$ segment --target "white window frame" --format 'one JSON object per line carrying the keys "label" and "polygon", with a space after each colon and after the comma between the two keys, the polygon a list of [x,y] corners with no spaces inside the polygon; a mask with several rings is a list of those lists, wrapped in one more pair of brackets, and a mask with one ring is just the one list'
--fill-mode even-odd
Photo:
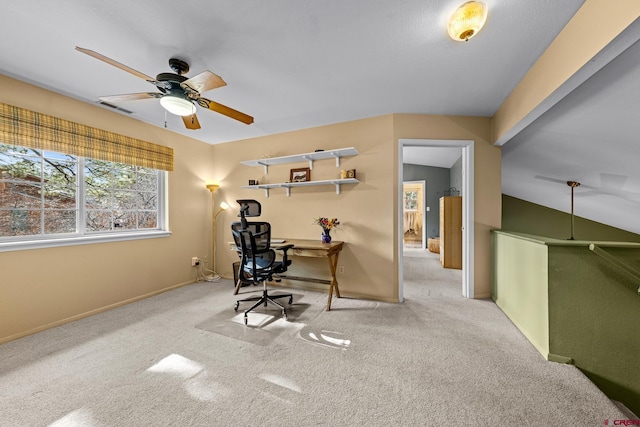
{"label": "white window frame", "polygon": [[159,177],[158,182],[158,227],[154,229],[144,229],[125,231],[108,231],[86,232],[85,216],[84,183],[84,157],[76,155],[78,171],[77,212],[77,232],[46,235],[16,236],[0,242],[0,252],[37,249],[66,246],[134,240],[167,237],[172,234],[168,229],[168,175],[166,171],[158,170]]}

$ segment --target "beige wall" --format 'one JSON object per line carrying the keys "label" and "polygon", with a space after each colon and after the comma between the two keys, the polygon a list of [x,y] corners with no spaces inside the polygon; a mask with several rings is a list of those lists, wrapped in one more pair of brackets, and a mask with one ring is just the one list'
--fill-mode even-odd
{"label": "beige wall", "polygon": [[[394,255],[394,181],[392,116],[383,116],[218,145],[214,146],[213,169],[222,186],[216,193],[217,202],[224,200],[233,207],[218,217],[217,266],[219,273],[230,276],[232,264],[238,257],[223,244],[231,239],[230,222],[237,220],[238,206],[235,200],[243,198],[256,199],[262,203],[263,212],[262,219],[271,223],[274,236],[313,239],[320,240],[321,228],[313,223],[314,218],[320,216],[338,218],[341,224],[338,230],[332,232],[332,238],[349,242],[340,255],[339,264],[345,267],[344,274],[339,275],[341,294],[391,301],[398,301],[397,277],[393,265]],[[356,169],[360,184],[342,186],[340,195],[336,195],[335,186],[293,188],[289,198],[283,189],[272,189],[268,199],[262,190],[240,189],[250,179],[257,179],[261,182],[275,183],[288,181],[291,168],[307,167],[308,163],[295,163],[269,167],[269,173],[265,176],[263,168],[241,165],[239,161],[304,153],[322,149],[353,147],[359,151],[359,156],[342,158],[340,168],[336,168],[334,160],[315,161],[311,176],[313,180],[338,178],[340,169]],[[324,277],[328,271],[328,265],[324,259],[296,259],[291,274]]]}
{"label": "beige wall", "polygon": [[[225,242],[232,240],[229,228],[237,213],[237,198],[255,198],[263,204],[263,218],[272,224],[274,236],[319,239],[321,229],[312,222],[318,216],[336,217],[343,223],[333,238],[347,242],[338,264],[345,266],[345,273],[338,276],[342,294],[385,301],[398,301],[398,222],[397,214],[398,192],[398,138],[475,140],[475,293],[478,298],[490,297],[490,230],[500,227],[501,204],[500,169],[500,149],[489,144],[490,118],[429,116],[423,115],[388,115],[214,146],[214,171],[222,186],[216,194],[218,203],[223,200],[233,206],[233,212],[226,212],[219,217],[220,232],[217,241],[218,249],[217,266],[220,274],[232,275],[231,265],[238,258],[226,248]],[[288,181],[290,168],[305,167],[304,163],[270,167],[268,176],[262,169],[241,165],[239,161],[271,156],[282,156],[308,152],[318,149],[342,148],[354,146],[361,154],[343,160],[339,169],[332,160],[317,161],[311,174],[314,180],[336,178],[340,169],[356,169],[360,184],[343,187],[340,195],[336,195],[333,187],[294,188],[288,198],[283,190],[272,190],[268,199],[262,191],[239,188],[251,179],[272,183]],[[294,263],[295,270],[314,277],[326,270],[325,263],[309,265],[309,259]]]}
{"label": "beige wall", "polygon": [[[490,268],[491,230],[501,228],[501,149],[491,144],[491,118],[477,117],[409,115],[394,115],[394,145],[398,139],[470,140],[474,141],[474,298],[490,298]],[[397,149],[394,153],[394,165],[397,165]],[[397,171],[393,175],[397,183]]]}
{"label": "beige wall", "polygon": [[196,275],[190,264],[190,257],[209,255],[210,240],[208,230],[210,214],[210,194],[203,185],[210,173],[211,146],[160,128],[154,127],[96,106],[92,106],[0,75],[0,102],[10,104],[175,148],[175,172],[169,173],[170,224],[171,236],[166,238],[74,246],[0,253],[0,343],[114,306],[126,301],[191,282]]}

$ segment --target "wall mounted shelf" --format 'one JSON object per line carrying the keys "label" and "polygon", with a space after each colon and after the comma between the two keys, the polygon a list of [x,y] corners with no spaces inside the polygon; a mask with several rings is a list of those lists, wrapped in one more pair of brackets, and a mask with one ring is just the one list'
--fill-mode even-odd
{"label": "wall mounted shelf", "polygon": [[[336,168],[340,166],[340,157],[354,156],[359,154],[357,150],[353,147],[348,148],[345,148],[313,152],[287,156],[268,158],[253,160],[243,161],[240,163],[249,166],[263,166],[266,174],[268,174],[268,166],[307,161],[309,162],[309,167],[312,171],[314,161],[319,160],[335,158],[336,164]],[[277,184],[269,184],[273,186]]]}
{"label": "wall mounted shelf", "polygon": [[340,186],[344,184],[355,184],[359,182],[359,180],[352,178],[348,178],[344,179],[322,180],[313,181],[297,182],[284,183],[262,184],[246,186],[240,187],[246,189],[261,189],[265,190],[265,195],[268,199],[270,189],[279,188],[285,188],[287,197],[290,197],[290,189],[293,187],[316,186],[325,185],[335,185],[336,190],[336,194],[340,194]]}

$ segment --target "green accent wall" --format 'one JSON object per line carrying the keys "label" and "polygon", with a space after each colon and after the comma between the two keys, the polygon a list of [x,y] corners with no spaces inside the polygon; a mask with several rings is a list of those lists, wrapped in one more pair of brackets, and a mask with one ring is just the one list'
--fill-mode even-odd
{"label": "green accent wall", "polygon": [[548,277],[548,248],[543,242],[521,236],[519,238],[499,233],[492,233],[493,260],[494,264],[492,271],[492,298],[501,309],[524,334],[540,353],[547,358],[549,351],[548,289],[547,283]]}
{"label": "green accent wall", "polygon": [[[551,237],[557,239],[568,239],[571,234],[570,229],[571,225],[570,214],[502,194],[502,230],[524,233],[539,236]],[[576,216],[574,222],[574,236],[576,240],[594,240],[603,241],[636,242],[640,243],[640,235]]]}
{"label": "green accent wall", "polygon": [[492,297],[496,303],[541,353],[548,360],[572,363],[588,376],[607,396],[624,404],[636,414],[640,414],[640,293],[638,289],[640,281],[629,276],[604,257],[589,249],[590,243],[595,243],[603,252],[636,272],[640,272],[640,244],[627,242],[570,241],[495,230],[492,234],[493,267],[492,276]]}
{"label": "green accent wall", "polygon": [[[610,398],[622,402],[636,414],[640,414],[640,295],[628,288],[639,286],[602,258],[584,247],[568,246],[549,246],[549,326],[550,348],[553,353],[571,357],[576,365]],[[612,248],[603,246],[604,250],[629,264],[629,259],[640,260],[640,248]]]}

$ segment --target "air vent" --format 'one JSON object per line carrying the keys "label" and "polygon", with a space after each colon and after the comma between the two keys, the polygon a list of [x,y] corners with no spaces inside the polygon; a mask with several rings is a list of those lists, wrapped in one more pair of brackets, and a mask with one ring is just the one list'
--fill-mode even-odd
{"label": "air vent", "polygon": [[117,106],[103,101],[98,101],[98,104],[102,105],[121,112],[128,114],[133,114],[133,112],[131,111]]}

